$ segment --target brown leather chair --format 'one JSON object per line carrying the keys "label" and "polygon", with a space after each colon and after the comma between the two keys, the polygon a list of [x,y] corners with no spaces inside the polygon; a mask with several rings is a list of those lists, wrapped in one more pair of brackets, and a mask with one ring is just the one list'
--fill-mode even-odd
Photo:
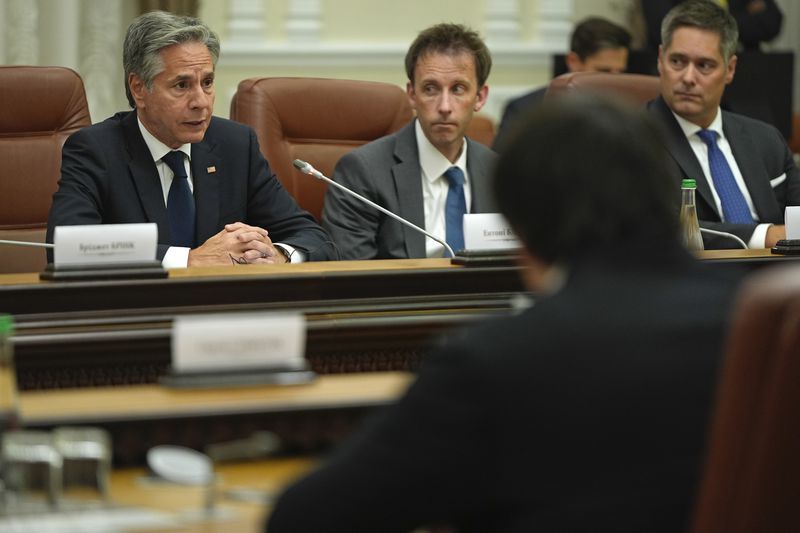
{"label": "brown leather chair", "polygon": [[545,97],[548,98],[573,91],[592,91],[603,92],[618,95],[637,104],[643,104],[657,97],[660,93],[660,82],[658,77],[636,74],[616,74],[596,72],[570,72],[554,78],[549,84]]}
{"label": "brown leather chair", "polygon": [[797,112],[793,114],[792,127],[792,135],[788,142],[790,148],[793,154],[800,154],[800,113]]}
{"label": "brown leather chair", "polygon": [[[66,138],[75,131],[91,124],[83,83],[79,75],[70,69],[59,67],[3,66],[0,70],[0,203],[0,239],[44,242],[49,209],[60,176],[61,150]],[[41,271],[46,262],[46,255],[43,249],[5,245],[0,245],[0,273]]]}
{"label": "brown leather chair", "polygon": [[409,122],[413,114],[405,92],[397,86],[385,83],[334,79],[304,78],[251,78],[240,82],[231,103],[230,118],[246,124],[255,129],[262,152],[284,187],[294,196],[300,206],[320,220],[327,186],[324,182],[299,172],[291,165],[295,158],[307,161],[327,176],[332,177],[335,165],[343,154],[368,142],[396,131]]}
{"label": "brown leather chair", "polygon": [[712,421],[707,461],[696,507],[692,532],[701,533],[739,533],[761,531],[797,531],[800,526],[800,359],[800,266],[762,270],[745,283],[736,305],[727,354],[723,367]]}
{"label": "brown leather chair", "polygon": [[484,145],[491,148],[493,143],[496,132],[495,124],[492,119],[485,115],[481,114],[475,114],[472,119],[466,130],[465,135],[471,139]]}

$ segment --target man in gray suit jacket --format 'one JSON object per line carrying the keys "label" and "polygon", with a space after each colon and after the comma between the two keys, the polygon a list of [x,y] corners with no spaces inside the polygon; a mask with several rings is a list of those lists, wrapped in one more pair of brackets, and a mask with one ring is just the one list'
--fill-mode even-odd
{"label": "man in gray suit jacket", "polygon": [[[714,2],[707,0],[689,0],[673,8],[664,19],[658,65],[661,82],[661,97],[647,105],[652,114],[664,125],[668,139],[667,144],[674,163],[671,170],[676,179],[693,178],[697,181],[697,212],[702,227],[735,234],[753,248],[771,247],[780,239],[785,239],[784,212],[787,205],[800,205],[800,173],[782,136],[775,128],[764,123],[720,110],[720,102],[725,87],[734,77],[737,58],[734,54],[738,37],[737,23],[730,14]],[[734,248],[739,246],[732,238],[704,235],[706,248]]]}
{"label": "man in gray suit jacket", "polygon": [[[464,132],[474,113],[482,108],[489,92],[486,83],[491,67],[491,58],[487,48],[476,32],[457,24],[438,24],[421,32],[409,49],[405,61],[408,78],[407,94],[418,117],[401,130],[350,152],[341,158],[335,169],[334,180],[446,241],[455,249],[463,247],[462,215],[466,212],[494,212],[488,182],[495,155],[491,150],[466,138]],[[331,186],[327,193],[323,215],[323,224],[338,246],[342,259],[368,259],[440,257],[445,253],[442,245]]]}

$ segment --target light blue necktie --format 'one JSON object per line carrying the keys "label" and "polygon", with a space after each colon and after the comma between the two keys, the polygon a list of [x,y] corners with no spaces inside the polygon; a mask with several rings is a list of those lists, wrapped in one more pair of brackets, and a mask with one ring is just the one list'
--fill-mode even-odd
{"label": "light blue necktie", "polygon": [[171,234],[171,245],[194,248],[195,222],[195,204],[193,195],[188,183],[188,177],[185,169],[183,152],[177,151],[172,151],[161,158],[172,170],[174,175],[167,199],[167,208]]}
{"label": "light blue necktie", "polygon": [[720,199],[723,213],[723,221],[731,223],[750,224],[754,222],[743,194],[738,185],[727,161],[717,144],[717,137],[714,131],[703,129],[696,133],[708,147],[708,162],[715,189]]}
{"label": "light blue necktie", "polygon": [[463,217],[466,212],[466,204],[464,192],[464,186],[465,178],[461,169],[455,166],[448,169],[444,174],[449,184],[449,188],[446,200],[445,207],[446,241],[455,252],[464,248]]}

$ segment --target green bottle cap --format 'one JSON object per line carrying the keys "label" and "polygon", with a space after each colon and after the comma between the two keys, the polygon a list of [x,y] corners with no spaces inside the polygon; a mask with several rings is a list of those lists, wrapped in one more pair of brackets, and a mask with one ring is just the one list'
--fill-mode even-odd
{"label": "green bottle cap", "polygon": [[14,328],[14,321],[12,316],[8,314],[0,314],[0,335],[6,335],[12,333]]}
{"label": "green bottle cap", "polygon": [[695,189],[696,187],[696,180],[692,179],[684,179],[683,178],[681,187],[684,188],[688,188]]}

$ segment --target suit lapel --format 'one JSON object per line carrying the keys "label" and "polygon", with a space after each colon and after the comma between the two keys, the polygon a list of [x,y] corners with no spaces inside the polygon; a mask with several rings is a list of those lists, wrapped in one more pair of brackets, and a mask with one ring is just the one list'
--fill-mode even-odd
{"label": "suit lapel", "polygon": [[220,227],[220,181],[225,179],[226,169],[219,158],[214,152],[215,143],[209,139],[208,131],[203,141],[192,145],[192,153],[191,164],[197,215],[196,228],[196,244],[199,245],[218,232]]}
{"label": "suit lapel", "polygon": [[768,176],[758,157],[759,152],[753,141],[749,132],[738,122],[727,113],[723,111],[723,129],[738,167],[743,178],[760,220],[779,220],[782,215],[775,200],[775,196],[770,184],[770,178],[775,176]]}
{"label": "suit lapel", "polygon": [[[415,133],[415,121],[412,121],[398,132],[394,155],[396,161],[391,170],[398,198],[399,212],[400,216],[421,227],[425,228],[424,207],[421,179],[421,173]],[[424,235],[402,224],[401,229],[403,233],[407,253],[409,257],[425,257],[425,239]]]}
{"label": "suit lapel", "polygon": [[466,139],[469,146],[467,154],[467,164],[469,175],[471,190],[471,200],[470,213],[479,213],[490,212],[492,204],[491,200],[493,192],[490,189],[489,179],[493,170],[489,167],[491,159],[484,157],[478,157],[478,148],[476,148],[476,143]]}
{"label": "suit lapel", "polygon": [[716,214],[721,219],[710,185],[707,181],[704,173],[683,131],[675,119],[663,98],[659,97],[655,102],[655,111],[660,117],[660,121],[666,126],[667,142],[668,151],[681,170],[684,176],[696,180],[698,194]]}
{"label": "suit lapel", "polygon": [[147,220],[156,223],[158,228],[158,243],[168,243],[172,240],[161,183],[156,166],[152,159],[152,155],[146,145],[139,129],[136,112],[130,112],[122,121],[123,129],[129,157],[128,167]]}

